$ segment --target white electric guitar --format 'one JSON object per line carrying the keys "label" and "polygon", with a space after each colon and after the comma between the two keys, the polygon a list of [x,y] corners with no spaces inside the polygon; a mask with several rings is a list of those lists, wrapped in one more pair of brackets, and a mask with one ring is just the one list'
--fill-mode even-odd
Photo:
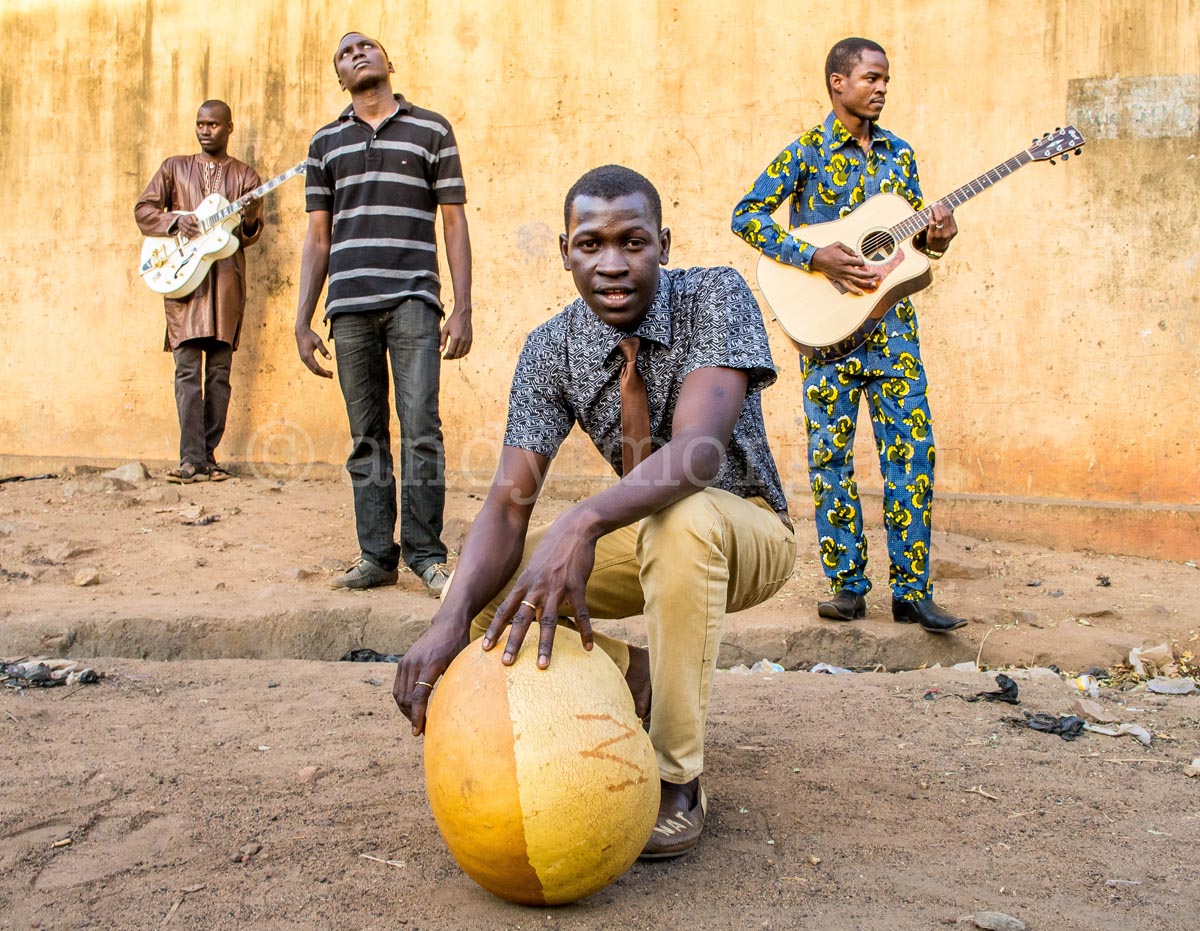
{"label": "white electric guitar", "polygon": [[[882,280],[874,291],[858,295],[819,272],[809,272],[762,255],[757,264],[757,278],[761,291],[780,326],[805,356],[823,361],[843,357],[863,343],[894,303],[928,286],[933,281],[929,258],[912,246],[912,238],[930,225],[932,207],[916,211],[898,194],[880,193],[866,199],[856,210],[841,219],[800,227],[789,233],[818,248],[840,242],[857,253]],[[1072,125],[1033,141],[1033,145],[940,200],[953,209],[1028,163],[1077,154],[1085,139]]]}
{"label": "white electric guitar", "polygon": [[199,220],[202,232],[190,239],[181,234],[165,237],[146,237],[142,246],[139,274],[150,289],[168,298],[184,297],[196,289],[204,278],[213,262],[233,255],[241,244],[234,231],[242,221],[242,212],[247,205],[294,176],[305,173],[307,161],[303,161],[230,204],[220,193],[211,194],[191,213]]}

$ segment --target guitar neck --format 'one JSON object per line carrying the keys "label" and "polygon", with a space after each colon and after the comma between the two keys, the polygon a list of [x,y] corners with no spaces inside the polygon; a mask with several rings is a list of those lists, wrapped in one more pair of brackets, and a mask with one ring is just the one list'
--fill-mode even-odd
{"label": "guitar neck", "polygon": [[261,185],[216,213],[204,223],[206,229],[214,227],[233,214],[242,210],[251,202],[262,197],[281,184],[298,174],[305,173],[307,159]]}
{"label": "guitar neck", "polygon": [[[1018,169],[1034,160],[1029,150],[1025,150],[981,175],[942,198],[939,202],[953,209],[1012,174]],[[926,228],[932,219],[932,204],[890,229],[890,233],[899,241],[906,239]]]}

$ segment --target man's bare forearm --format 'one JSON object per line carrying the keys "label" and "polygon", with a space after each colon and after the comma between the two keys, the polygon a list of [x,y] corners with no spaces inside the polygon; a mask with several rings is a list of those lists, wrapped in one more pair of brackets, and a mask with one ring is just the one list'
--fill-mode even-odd
{"label": "man's bare forearm", "polygon": [[454,312],[470,314],[472,307],[472,257],[468,226],[465,210],[462,205],[443,205],[441,209],[448,262],[450,269],[454,299]]}
{"label": "man's bare forearm", "polygon": [[299,329],[311,326],[311,322],[327,277],[329,261],[328,245],[323,249],[306,241],[302,255],[300,290],[295,328]]}
{"label": "man's bare forearm", "polygon": [[476,519],[464,544],[450,588],[442,605],[433,619],[433,624],[448,624],[454,630],[465,634],[473,618],[484,609],[515,573],[521,561],[529,519],[513,509],[486,505]]}

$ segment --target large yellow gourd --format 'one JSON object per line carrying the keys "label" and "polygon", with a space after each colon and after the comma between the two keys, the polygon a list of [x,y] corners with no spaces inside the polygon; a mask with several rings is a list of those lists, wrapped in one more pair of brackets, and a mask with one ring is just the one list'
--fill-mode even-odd
{"label": "large yellow gourd", "polygon": [[486,654],[476,640],[456,657],[437,686],[429,705],[424,749],[427,794],[440,832],[461,868],[483,887],[506,900],[529,905],[554,905],[573,901],[598,891],[623,874],[641,852],[653,829],[659,801],[659,777],[655,753],[634,711],[631,695],[618,667],[600,650],[584,651],[577,631],[560,628],[549,669],[536,668],[536,629],[530,633],[511,668],[501,665],[502,643]]}

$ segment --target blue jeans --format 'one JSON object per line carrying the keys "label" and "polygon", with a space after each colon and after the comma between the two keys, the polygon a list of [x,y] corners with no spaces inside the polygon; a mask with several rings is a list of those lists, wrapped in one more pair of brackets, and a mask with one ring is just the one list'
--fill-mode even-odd
{"label": "blue jeans", "polygon": [[[419,576],[430,564],[445,562],[447,551],[441,540],[445,494],[443,437],[438,409],[440,366],[440,311],[421,300],[408,300],[390,311],[340,314],[331,321],[338,377],[346,405],[353,445],[346,464],[352,483],[358,541],[363,558],[387,570],[396,569],[401,558]],[[391,449],[388,364],[390,358],[400,430],[400,501],[401,545],[394,540],[397,511],[396,483]]]}

